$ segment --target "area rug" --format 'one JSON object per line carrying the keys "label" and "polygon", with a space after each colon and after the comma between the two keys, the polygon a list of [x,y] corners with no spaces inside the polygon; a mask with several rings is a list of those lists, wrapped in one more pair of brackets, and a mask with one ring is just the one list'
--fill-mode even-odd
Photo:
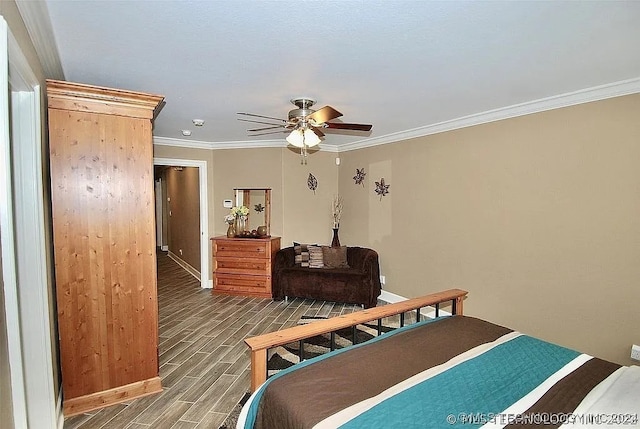
{"label": "area rug", "polygon": [[247,392],[241,399],[228,416],[223,423],[218,429],[235,429],[242,408],[249,398],[251,394],[250,392]]}
{"label": "area rug", "polygon": [[[282,370],[292,366],[300,362],[299,351],[300,342],[293,343],[271,349],[268,352],[268,360],[267,364],[268,376],[271,376]],[[331,338],[330,334],[323,334],[305,340],[303,352],[304,359],[309,359],[331,351]],[[377,336],[377,324],[363,324],[356,327],[356,345],[365,342]],[[335,332],[334,348],[338,349],[350,346],[354,343],[353,339],[354,334],[352,328],[345,328]],[[395,327],[381,326],[381,333],[392,331]],[[305,319],[301,319],[299,324],[312,323],[309,318]]]}

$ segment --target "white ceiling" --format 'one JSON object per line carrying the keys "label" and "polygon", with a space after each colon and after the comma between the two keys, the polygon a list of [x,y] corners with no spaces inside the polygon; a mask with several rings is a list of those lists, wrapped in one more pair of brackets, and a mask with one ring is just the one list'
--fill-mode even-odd
{"label": "white ceiling", "polygon": [[[375,141],[455,119],[630,79],[640,93],[640,1],[471,1],[243,1],[74,1],[46,0],[65,80],[165,95],[167,103],[155,122],[154,136],[213,143],[220,147],[260,143],[284,145],[285,134],[248,137],[246,130],[253,125],[238,121],[236,112],[248,112],[284,118],[293,106],[288,100],[301,95],[317,99],[317,108],[328,104],[344,113],[343,122],[372,123],[371,133],[327,134],[322,146],[328,148]],[[195,118],[206,120],[204,127],[195,127],[191,121]],[[192,129],[192,137],[182,137],[181,129]]]}

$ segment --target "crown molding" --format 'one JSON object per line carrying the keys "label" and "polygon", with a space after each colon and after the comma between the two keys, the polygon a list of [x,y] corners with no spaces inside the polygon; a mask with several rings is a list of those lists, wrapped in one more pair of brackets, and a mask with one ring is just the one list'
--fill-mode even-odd
{"label": "crown molding", "polygon": [[523,103],[466,116],[459,118],[386,135],[345,144],[339,147],[339,152],[343,152],[386,144],[449,131],[482,124],[570,106],[631,94],[640,93],[640,77],[599,86]]}
{"label": "crown molding", "polygon": [[46,77],[50,79],[65,80],[64,74],[47,7],[45,1],[16,1],[16,4],[39,59]]}
{"label": "crown molding", "polygon": [[[288,146],[285,140],[271,140],[249,141],[212,142],[154,136],[153,141],[154,145],[161,146],[169,146],[186,148],[205,149],[213,150],[226,149],[266,148],[284,148]],[[339,148],[334,145],[327,145],[319,144],[319,150],[327,152],[339,152]]]}
{"label": "crown molding", "polygon": [[201,149],[209,149],[213,150],[218,149],[232,149],[255,148],[262,148],[285,147],[286,143],[282,140],[241,141],[219,142],[211,142],[164,137],[154,136],[153,141],[154,145]]}

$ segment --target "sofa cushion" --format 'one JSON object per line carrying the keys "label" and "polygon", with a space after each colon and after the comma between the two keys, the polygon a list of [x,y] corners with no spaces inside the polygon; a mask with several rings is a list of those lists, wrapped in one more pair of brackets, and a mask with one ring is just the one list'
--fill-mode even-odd
{"label": "sofa cushion", "polygon": [[309,268],[324,268],[323,257],[323,250],[321,246],[311,245],[308,246],[309,256]]}
{"label": "sofa cushion", "polygon": [[323,255],[324,265],[327,268],[349,268],[347,261],[347,246],[335,247],[322,246],[322,251]]}
{"label": "sofa cushion", "polygon": [[309,267],[309,257],[308,244],[302,244],[297,242],[293,242],[294,246],[295,254],[295,265],[303,267]]}

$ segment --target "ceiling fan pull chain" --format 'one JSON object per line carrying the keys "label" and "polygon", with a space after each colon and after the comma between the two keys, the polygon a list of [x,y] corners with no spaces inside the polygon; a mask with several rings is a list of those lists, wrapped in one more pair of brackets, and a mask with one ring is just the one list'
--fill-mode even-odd
{"label": "ceiling fan pull chain", "polygon": [[301,163],[302,165],[306,165],[307,161],[307,147],[305,139],[305,135],[303,131],[302,135],[302,139],[301,156]]}

